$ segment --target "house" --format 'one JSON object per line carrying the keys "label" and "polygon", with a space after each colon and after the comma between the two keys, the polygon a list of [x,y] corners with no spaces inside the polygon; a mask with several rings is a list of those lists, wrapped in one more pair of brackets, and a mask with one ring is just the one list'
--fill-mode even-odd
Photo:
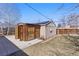
{"label": "house", "polygon": [[36,23],[40,25],[40,38],[47,39],[54,36],[56,33],[56,26],[54,22],[52,21],[43,21],[45,22]]}
{"label": "house", "polygon": [[40,25],[27,23],[20,23],[18,24],[17,25],[15,31],[15,37],[16,39],[20,39],[22,41],[29,40],[37,38],[41,37],[40,36]]}

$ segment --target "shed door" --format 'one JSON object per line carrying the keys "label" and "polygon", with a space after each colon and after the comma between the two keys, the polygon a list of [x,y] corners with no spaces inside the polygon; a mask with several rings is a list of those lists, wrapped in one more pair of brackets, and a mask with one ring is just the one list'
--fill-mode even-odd
{"label": "shed door", "polygon": [[34,39],[34,35],[35,31],[34,33],[34,27],[28,27],[28,40]]}
{"label": "shed door", "polygon": [[39,38],[40,36],[40,28],[36,28],[36,33],[35,34],[36,38]]}
{"label": "shed door", "polygon": [[23,37],[23,26],[21,24],[19,27],[19,37],[22,41]]}

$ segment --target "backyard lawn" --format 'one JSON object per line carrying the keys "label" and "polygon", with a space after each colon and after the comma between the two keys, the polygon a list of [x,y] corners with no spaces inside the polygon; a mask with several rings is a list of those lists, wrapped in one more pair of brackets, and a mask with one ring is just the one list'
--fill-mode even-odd
{"label": "backyard lawn", "polygon": [[52,39],[48,41],[43,43],[44,42],[38,43],[36,44],[31,46],[24,49],[22,50],[29,55],[34,56],[75,56],[79,55],[79,44],[78,46],[79,37],[77,36],[70,36],[66,35],[68,36],[57,36]]}

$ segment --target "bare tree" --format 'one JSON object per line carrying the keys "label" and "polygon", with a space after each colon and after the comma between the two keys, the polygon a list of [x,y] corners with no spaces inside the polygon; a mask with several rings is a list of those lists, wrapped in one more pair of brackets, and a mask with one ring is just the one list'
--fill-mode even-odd
{"label": "bare tree", "polygon": [[[70,27],[73,27],[77,29],[79,26],[79,14],[73,13],[67,16],[67,18],[68,21],[67,22]],[[72,41],[75,46],[78,46],[78,51],[79,49],[79,37],[69,36],[68,37],[70,41]],[[76,32],[78,33],[77,30]],[[70,39],[73,38],[72,40]]]}
{"label": "bare tree", "polygon": [[61,21],[61,25],[62,27],[66,26],[66,17],[64,16],[59,20]]}
{"label": "bare tree", "polygon": [[61,27],[61,25],[59,22],[57,27],[59,27],[57,28]]}
{"label": "bare tree", "polygon": [[69,26],[70,24],[70,27],[75,27],[76,29],[79,25],[78,22],[79,24],[79,14],[74,13],[67,16],[67,22]]}
{"label": "bare tree", "polygon": [[7,34],[9,34],[10,27],[14,27],[19,21],[21,16],[20,13],[19,8],[15,5],[17,4],[14,4],[10,3],[12,4],[5,3],[4,4],[0,4],[0,21],[2,21],[3,22],[5,27],[8,27]]}

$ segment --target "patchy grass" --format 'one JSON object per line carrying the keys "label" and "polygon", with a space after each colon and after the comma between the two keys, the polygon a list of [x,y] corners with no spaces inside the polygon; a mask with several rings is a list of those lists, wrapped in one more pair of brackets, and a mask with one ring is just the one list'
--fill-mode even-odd
{"label": "patchy grass", "polygon": [[71,41],[74,45],[79,47],[79,36],[72,36],[68,35],[70,36],[64,36],[65,38]]}
{"label": "patchy grass", "polygon": [[35,56],[75,56],[79,55],[79,50],[78,46],[75,46],[74,41],[74,40],[78,40],[79,38],[78,36],[58,36],[56,37],[51,40],[44,43],[42,43],[42,42],[29,47],[24,49],[23,51],[27,53],[28,55]]}

